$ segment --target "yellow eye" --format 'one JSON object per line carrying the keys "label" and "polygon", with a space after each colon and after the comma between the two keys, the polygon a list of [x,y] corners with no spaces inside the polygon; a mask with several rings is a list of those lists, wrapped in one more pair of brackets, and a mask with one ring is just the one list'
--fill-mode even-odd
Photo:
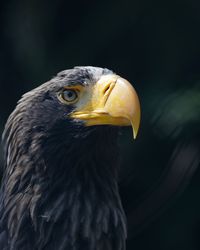
{"label": "yellow eye", "polygon": [[78,99],[78,91],[71,89],[65,89],[59,94],[59,98],[62,102],[72,104],[70,103],[75,103]]}

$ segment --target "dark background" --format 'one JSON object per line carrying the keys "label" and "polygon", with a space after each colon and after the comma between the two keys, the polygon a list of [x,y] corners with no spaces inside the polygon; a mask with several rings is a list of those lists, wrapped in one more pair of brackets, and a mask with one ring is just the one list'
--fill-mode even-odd
{"label": "dark background", "polygon": [[140,98],[142,110],[142,118],[141,127],[137,140],[133,142],[131,132],[128,128],[121,130],[120,143],[122,150],[122,164],[120,188],[123,204],[127,215],[129,228],[128,250],[136,249],[173,250],[200,250],[200,225],[200,172],[199,167],[200,131],[200,4],[198,0],[151,1],[147,0],[127,1],[68,1],[10,0],[1,2],[0,10],[0,128],[1,132],[8,116],[15,106],[17,101],[23,93],[48,80],[59,71],[79,65],[90,65],[110,68],[132,82],[137,91]]}

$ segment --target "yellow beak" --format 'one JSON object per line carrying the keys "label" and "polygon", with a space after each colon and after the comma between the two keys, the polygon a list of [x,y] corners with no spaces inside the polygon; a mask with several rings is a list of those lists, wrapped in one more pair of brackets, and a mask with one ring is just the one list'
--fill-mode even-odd
{"label": "yellow beak", "polygon": [[128,81],[122,78],[117,75],[111,74],[113,75],[106,75],[102,76],[98,82],[92,87],[90,97],[88,101],[85,105],[80,107],[70,114],[72,118],[81,120],[85,121],[85,126],[102,125],[128,126],[132,125],[133,130],[133,135],[135,139],[138,132],[140,121],[140,105],[138,97],[136,91]]}

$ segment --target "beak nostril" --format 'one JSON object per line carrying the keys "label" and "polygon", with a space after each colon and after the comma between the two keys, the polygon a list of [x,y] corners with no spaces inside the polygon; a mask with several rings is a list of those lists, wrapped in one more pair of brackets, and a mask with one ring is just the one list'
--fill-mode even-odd
{"label": "beak nostril", "polygon": [[106,95],[110,88],[110,85],[107,85],[103,92],[104,95]]}

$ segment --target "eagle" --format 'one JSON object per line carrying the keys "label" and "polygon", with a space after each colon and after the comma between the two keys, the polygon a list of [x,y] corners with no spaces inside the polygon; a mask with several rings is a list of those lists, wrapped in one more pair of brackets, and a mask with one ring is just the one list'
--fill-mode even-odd
{"label": "eagle", "polygon": [[15,109],[8,118],[2,138],[5,162],[0,194],[0,250],[125,250],[127,233],[126,224],[126,218],[120,199],[118,187],[119,158],[118,135],[119,127],[132,125],[133,131],[133,136],[136,137],[140,122],[140,105],[136,91],[128,81],[108,69],[89,66],[84,66],[62,71],[50,80],[22,96]]}

